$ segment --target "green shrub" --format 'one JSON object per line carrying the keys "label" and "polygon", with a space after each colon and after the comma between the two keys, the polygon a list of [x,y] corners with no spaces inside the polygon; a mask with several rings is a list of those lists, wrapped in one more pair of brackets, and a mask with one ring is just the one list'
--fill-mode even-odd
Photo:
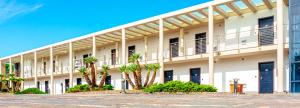
{"label": "green shrub", "polygon": [[46,94],[46,93],[42,91],[37,88],[29,88],[22,91],[14,93],[16,94]]}
{"label": "green shrub", "polygon": [[68,89],[67,92],[68,93],[82,92],[90,91],[89,90],[89,85],[85,84],[83,85],[77,85]]}
{"label": "green shrub", "polygon": [[210,85],[200,85],[196,83],[190,82],[186,82],[186,83],[179,81],[170,81],[164,84],[155,84],[151,86],[144,89],[144,92],[152,93],[157,92],[174,92],[172,93],[179,92],[217,92],[217,89],[214,87]]}
{"label": "green shrub", "polygon": [[101,88],[104,90],[113,90],[114,87],[111,85],[105,85]]}

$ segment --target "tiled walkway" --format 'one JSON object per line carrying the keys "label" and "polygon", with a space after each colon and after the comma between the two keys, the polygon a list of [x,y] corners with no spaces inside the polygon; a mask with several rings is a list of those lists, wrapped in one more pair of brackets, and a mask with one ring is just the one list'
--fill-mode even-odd
{"label": "tiled walkway", "polygon": [[57,95],[53,96],[47,95],[0,95],[0,107],[3,108],[67,108],[104,108],[108,107],[117,108],[133,108],[148,108],[152,107],[173,108],[178,108],[176,107],[185,108],[206,108],[210,107],[215,108],[230,108],[234,107],[239,108],[300,108],[300,95],[296,94],[282,95],[243,95],[219,94],[183,94],[179,95],[171,94],[125,94],[127,95],[119,94],[68,94],[66,95]]}

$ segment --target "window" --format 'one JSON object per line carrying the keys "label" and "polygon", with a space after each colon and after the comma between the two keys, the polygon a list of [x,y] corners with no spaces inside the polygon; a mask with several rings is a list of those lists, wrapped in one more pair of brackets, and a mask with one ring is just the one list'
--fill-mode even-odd
{"label": "window", "polygon": [[111,52],[111,65],[116,65],[116,49],[112,49]]}
{"label": "window", "polygon": [[56,72],[55,67],[56,69],[56,61],[54,59],[53,64],[53,70],[51,71]]}
{"label": "window", "polygon": [[169,47],[170,51],[170,57],[178,57],[179,55],[179,39],[177,38],[173,38],[169,40],[169,45],[170,49]]}
{"label": "window", "polygon": [[198,54],[206,53],[206,46],[207,48],[206,43],[206,33],[198,33],[200,34],[196,34],[195,37],[195,46],[196,52],[195,50],[196,54]]}
{"label": "window", "polygon": [[110,85],[111,83],[111,75],[108,75],[106,78],[105,83],[106,85]]}
{"label": "window", "polygon": [[274,43],[274,28],[273,23],[274,25],[274,20],[273,16],[271,17],[263,18],[259,19],[259,45],[269,45]]}
{"label": "window", "polygon": [[166,70],[168,71],[164,71],[164,81],[165,83],[173,80],[173,70]]}
{"label": "window", "polygon": [[135,46],[129,46],[128,49],[128,58],[135,53]]}
{"label": "window", "polygon": [[45,75],[46,73],[46,69],[47,65],[46,67],[47,63],[45,61],[43,64],[43,71]]}

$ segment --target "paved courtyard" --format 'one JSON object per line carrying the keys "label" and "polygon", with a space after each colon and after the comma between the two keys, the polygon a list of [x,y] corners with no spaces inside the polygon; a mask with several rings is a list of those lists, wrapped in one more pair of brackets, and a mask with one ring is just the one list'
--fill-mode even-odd
{"label": "paved courtyard", "polygon": [[149,108],[153,107],[174,108],[205,108],[209,107],[216,108],[230,108],[234,107],[239,108],[300,108],[300,95],[243,95],[219,94],[161,94],[128,94],[124,95],[120,94],[67,94],[65,95],[57,95],[53,96],[47,95],[0,95],[0,107],[3,108],[99,108],[97,107],[104,108],[108,107],[111,108]]}

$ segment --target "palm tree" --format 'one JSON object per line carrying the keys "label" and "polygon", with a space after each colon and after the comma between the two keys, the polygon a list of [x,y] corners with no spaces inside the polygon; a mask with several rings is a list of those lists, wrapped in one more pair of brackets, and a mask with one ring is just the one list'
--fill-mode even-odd
{"label": "palm tree", "polygon": [[2,88],[3,80],[2,80],[4,75],[2,74],[0,74],[0,91],[2,91]]}
{"label": "palm tree", "polygon": [[79,70],[80,73],[82,74],[86,81],[89,86],[89,87],[92,92],[93,85],[92,87],[92,83],[89,77],[89,73],[88,75],[87,70],[85,67],[81,67]]}
{"label": "palm tree", "polygon": [[139,61],[140,57],[141,57],[140,54],[132,54],[129,59],[129,63],[130,62],[137,65],[137,68],[135,72],[134,70],[134,75],[135,73],[137,78],[137,82],[136,85],[138,89],[141,89],[142,85],[142,81],[141,68]]}
{"label": "palm tree", "polygon": [[157,70],[160,69],[160,65],[158,64],[153,64],[153,68],[152,66],[154,73],[153,71],[152,77],[148,85],[147,84],[148,87],[152,85],[154,83],[156,76]]}
{"label": "palm tree", "polygon": [[102,75],[101,80],[99,84],[99,89],[103,89],[102,88],[105,82],[106,78],[108,74],[108,72],[110,69],[108,65],[103,65],[102,68]]}
{"label": "palm tree", "polygon": [[135,72],[137,71],[138,67],[138,65],[136,64],[131,64],[128,66],[128,70],[133,73],[135,85],[135,88],[133,89],[142,89],[140,88],[139,87],[138,84],[139,86],[137,74]]}
{"label": "palm tree", "polygon": [[9,74],[9,81],[12,83],[11,86],[12,84],[11,91],[13,94],[15,92],[15,88],[16,84],[15,85],[16,79],[16,78],[14,74]]}
{"label": "palm tree", "polygon": [[95,87],[96,85],[96,74],[95,70],[96,72],[95,68],[94,63],[97,62],[97,58],[95,57],[87,57],[89,58],[85,58],[84,61],[87,65],[88,63],[90,68],[92,80],[92,86]]}
{"label": "palm tree", "polygon": [[122,65],[119,69],[119,71],[122,73],[120,74],[124,73],[124,75],[127,82],[128,80],[128,82],[132,88],[135,88],[135,86],[130,77],[128,72],[129,72],[128,66],[127,68],[126,65]]}
{"label": "palm tree", "polygon": [[15,87],[16,90],[14,91],[20,91],[21,87],[21,83],[25,80],[22,78],[16,78],[16,89]]}
{"label": "palm tree", "polygon": [[150,75],[150,74],[153,69],[153,64],[149,64],[145,65],[145,67],[147,71],[147,75],[144,83],[144,87],[147,87],[148,81],[149,83]]}

